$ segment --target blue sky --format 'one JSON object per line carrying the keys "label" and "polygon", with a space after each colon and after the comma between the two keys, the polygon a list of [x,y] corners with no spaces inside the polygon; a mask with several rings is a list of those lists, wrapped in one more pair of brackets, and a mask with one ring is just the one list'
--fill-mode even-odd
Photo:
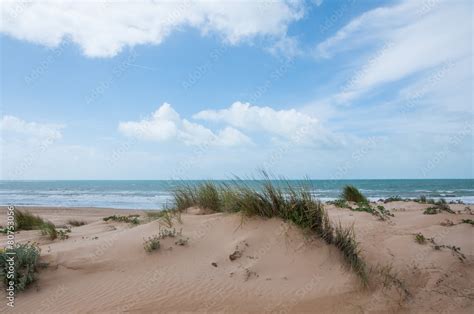
{"label": "blue sky", "polygon": [[473,178],[473,101],[472,30],[473,6],[471,1],[275,1],[258,2],[172,2],[140,1],[133,3],[98,1],[2,2],[1,47],[1,179],[125,179],[228,178],[234,175],[249,176],[261,169],[291,178],[306,176],[318,179],[367,178]]}

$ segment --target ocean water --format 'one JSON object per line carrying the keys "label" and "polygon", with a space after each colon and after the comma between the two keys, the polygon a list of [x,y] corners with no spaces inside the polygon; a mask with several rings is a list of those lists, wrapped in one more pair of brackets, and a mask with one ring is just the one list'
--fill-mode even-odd
{"label": "ocean water", "polygon": [[[82,180],[80,181],[0,181],[0,204],[49,206],[92,207],[102,207],[132,209],[160,209],[171,203],[171,190],[181,184],[197,184],[202,181],[184,181],[148,180],[144,181],[136,180],[120,180],[114,181]],[[422,195],[435,199],[444,198],[448,201],[455,200],[461,200],[466,203],[474,204],[474,179],[431,179],[427,180],[331,180],[289,181],[291,185],[297,186],[304,184],[309,186],[314,196],[324,201],[337,198],[341,192],[342,187],[347,184],[355,185],[367,196],[372,200],[398,195],[404,198],[416,198]],[[254,180],[246,180],[244,183],[257,188],[262,185],[262,181]],[[274,184],[285,186],[285,182],[275,180]],[[233,181],[216,181],[220,183],[230,183]]]}

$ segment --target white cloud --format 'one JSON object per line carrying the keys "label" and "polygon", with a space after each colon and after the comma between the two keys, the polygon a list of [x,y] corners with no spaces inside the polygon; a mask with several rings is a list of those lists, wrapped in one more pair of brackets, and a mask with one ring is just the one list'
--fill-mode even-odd
{"label": "white cloud", "polygon": [[62,138],[62,134],[61,131],[64,127],[64,125],[56,124],[44,124],[33,122],[28,122],[14,116],[4,115],[0,121],[0,129],[2,132],[2,138],[7,141],[6,134],[25,136],[29,139],[38,140],[45,140],[54,141]]}
{"label": "white cloud", "polygon": [[282,0],[261,2],[255,1],[161,1],[143,0],[130,2],[118,1],[95,1],[52,0],[48,1],[35,1],[20,3],[13,1],[2,1],[2,15],[1,32],[19,39],[50,46],[57,46],[64,40],[68,39],[79,45],[88,57],[107,57],[114,56],[127,46],[131,47],[143,44],[159,44],[172,32],[187,26],[197,28],[204,34],[215,33],[221,36],[226,43],[234,44],[258,36],[268,36],[278,39],[286,36],[288,26],[291,22],[301,19],[304,14],[303,2]]}
{"label": "white cloud", "polygon": [[252,131],[262,131],[288,138],[293,136],[303,128],[314,128],[318,123],[317,119],[307,114],[305,114],[294,109],[284,110],[275,110],[269,107],[264,107],[254,106],[248,103],[234,102],[229,108],[218,110],[204,110],[194,115],[193,118],[203,120],[227,123],[235,127]]}
{"label": "white cloud", "polygon": [[178,113],[168,103],[164,103],[158,110],[153,113],[150,117],[137,122],[133,121],[119,123],[118,129],[124,135],[144,140],[159,141],[164,141],[177,140],[189,145],[233,146],[248,144],[252,142],[246,135],[231,127],[227,127],[215,133],[202,125],[188,121],[187,119],[182,119]]}
{"label": "white cloud", "polygon": [[375,9],[364,14],[350,22],[333,36],[317,46],[319,56],[331,57],[345,50],[353,50],[363,47],[371,49],[383,46],[371,58],[362,65],[346,87],[335,98],[340,101],[346,102],[352,100],[374,88],[386,83],[397,81],[432,68],[441,66],[447,62],[455,62],[472,55],[472,4],[468,1],[444,2],[436,2],[428,8],[424,2],[412,1],[404,1],[394,6]]}

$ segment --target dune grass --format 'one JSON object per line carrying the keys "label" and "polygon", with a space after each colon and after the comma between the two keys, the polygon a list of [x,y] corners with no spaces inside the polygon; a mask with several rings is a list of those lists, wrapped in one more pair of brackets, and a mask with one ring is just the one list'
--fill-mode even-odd
{"label": "dune grass", "polygon": [[197,206],[201,208],[210,210],[215,211],[221,211],[222,206],[221,201],[222,195],[220,195],[221,191],[220,187],[217,186],[211,182],[206,182],[199,185],[195,186],[188,184],[184,184],[180,186],[173,191],[174,195],[174,204],[177,209],[181,211],[193,206]]}
{"label": "dune grass", "polygon": [[[58,232],[55,226],[52,222],[47,221],[40,217],[32,214],[28,212],[23,212],[19,210],[15,210],[15,226],[16,230],[40,230],[42,235],[46,235],[52,240],[58,239]],[[60,238],[65,239],[65,236]]]}
{"label": "dune grass", "polygon": [[237,179],[231,184],[220,184],[208,182],[195,186],[186,185],[179,187],[173,191],[174,201],[174,208],[179,212],[193,206],[206,208],[218,212],[239,212],[244,216],[278,217],[286,221],[290,221],[303,229],[313,232],[322,238],[328,244],[334,245],[339,249],[350,266],[361,279],[363,284],[367,285],[368,280],[366,266],[360,255],[353,228],[345,228],[340,225],[336,227],[332,224],[322,203],[313,197],[307,184],[296,187],[287,182],[284,187],[274,185],[265,173],[263,183],[259,188],[247,185],[245,181]]}
{"label": "dune grass", "polygon": [[23,212],[19,210],[15,210],[15,229],[18,230],[34,230],[41,229],[41,227],[45,224],[47,222],[40,217],[36,215],[34,215],[28,212]]}
{"label": "dune grass", "polygon": [[348,201],[359,203],[367,203],[368,201],[366,197],[354,186],[350,185],[346,185],[345,187],[344,185],[343,191],[341,195],[341,199]]}

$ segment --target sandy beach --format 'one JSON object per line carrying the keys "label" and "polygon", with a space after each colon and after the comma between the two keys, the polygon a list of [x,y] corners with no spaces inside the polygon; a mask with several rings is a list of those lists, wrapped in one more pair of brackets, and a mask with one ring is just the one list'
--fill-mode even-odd
{"label": "sandy beach", "polygon": [[[392,202],[383,205],[395,215],[385,222],[366,212],[358,212],[326,205],[330,218],[344,225],[353,225],[362,256],[370,268],[387,270],[387,276],[373,276],[369,287],[363,287],[357,277],[345,264],[339,251],[318,238],[309,236],[296,226],[276,218],[243,218],[239,213],[203,213],[195,208],[181,215],[181,223],[175,222],[172,227],[181,231],[181,238],[188,240],[184,245],[176,245],[176,238],[162,239],[160,250],[148,254],[143,248],[144,239],[158,233],[160,228],[166,228],[161,221],[148,219],[145,212],[94,208],[77,208],[17,207],[51,221],[57,226],[66,225],[70,219],[83,220],[87,225],[72,227],[68,239],[50,241],[37,230],[21,231],[16,234],[16,242],[36,241],[41,247],[41,262],[49,265],[39,271],[38,279],[28,290],[17,295],[14,311],[18,313],[40,312],[44,313],[131,312],[181,312],[298,313],[302,312],[341,313],[402,313],[427,312],[472,313],[474,298],[474,229],[471,224],[461,223],[462,219],[472,219],[473,205],[449,205],[455,213],[423,214],[423,210],[430,205],[411,202]],[[445,248],[437,250],[428,244],[419,244],[413,238],[418,232],[440,244],[458,246],[465,259],[461,260],[452,250]],[[101,218],[112,215],[140,214],[141,224],[137,225],[110,221],[106,222]],[[1,225],[5,225],[6,208],[1,208]],[[0,306],[1,313],[9,310],[3,301]],[[1,235],[0,242],[5,246],[6,236]],[[452,221],[454,225],[445,225],[446,220]]]}

